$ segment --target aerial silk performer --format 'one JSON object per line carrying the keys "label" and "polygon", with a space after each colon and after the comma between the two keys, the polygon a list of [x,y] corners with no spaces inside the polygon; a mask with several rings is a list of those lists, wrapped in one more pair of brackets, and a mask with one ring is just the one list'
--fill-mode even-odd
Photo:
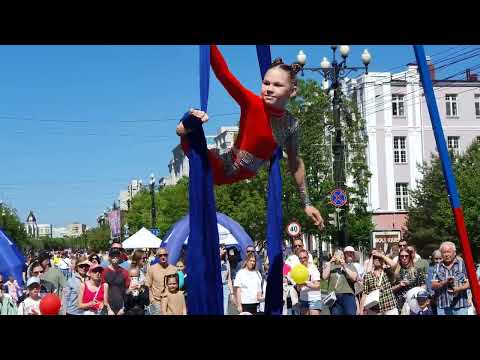
{"label": "aerial silk performer", "polygon": [[[207,150],[202,126],[208,119],[206,107],[199,110],[192,109],[186,114],[177,127],[177,133],[181,138],[181,144],[190,161],[190,195],[192,195],[192,184],[196,186],[192,177],[192,150],[202,144],[204,165],[208,159],[209,168],[203,181],[211,176],[215,185],[230,184],[254,177],[260,168],[270,163],[268,220],[269,228],[272,221],[276,222],[275,238],[281,238],[279,215],[281,220],[281,181],[278,163],[282,157],[284,149],[288,157],[288,167],[295,180],[306,214],[319,228],[323,228],[323,220],[319,212],[312,204],[309,198],[305,177],[305,166],[298,154],[299,146],[299,122],[285,109],[290,98],[295,96],[297,92],[296,74],[302,68],[297,64],[289,65],[277,58],[266,70],[262,69],[263,79],[260,97],[247,89],[231,74],[225,61],[217,46],[211,44],[209,54],[211,66],[217,78],[241,108],[239,132],[233,147],[225,153],[220,155],[214,150]],[[277,314],[279,305],[275,304],[275,309],[269,309],[268,289],[267,292],[266,313]],[[281,263],[275,262],[270,266],[275,273],[281,274]],[[269,242],[268,235],[273,233],[267,229],[267,243]],[[210,244],[219,245],[214,239]],[[257,46],[259,56],[262,48]],[[264,68],[264,62],[258,57]],[[191,243],[189,238],[189,256]],[[190,210],[191,222],[193,214]]]}

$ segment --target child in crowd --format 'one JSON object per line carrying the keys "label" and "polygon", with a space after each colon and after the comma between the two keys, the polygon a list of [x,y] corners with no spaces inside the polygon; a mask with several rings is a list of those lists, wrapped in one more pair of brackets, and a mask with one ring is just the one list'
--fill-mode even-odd
{"label": "child in crowd", "polygon": [[125,315],[145,315],[145,309],[149,304],[149,290],[140,280],[140,272],[138,268],[130,268],[129,275],[131,280],[129,288],[126,293],[125,304]]}
{"label": "child in crowd", "polygon": [[410,315],[433,315],[432,308],[431,310],[429,296],[427,292],[425,291],[421,291],[416,295],[416,299],[420,309],[416,313],[412,310],[410,310]]}
{"label": "child in crowd", "polygon": [[40,279],[37,277],[30,277],[27,282],[28,296],[22,301],[18,307],[18,315],[42,315],[39,308],[41,299],[40,294]]}
{"label": "child in crowd", "polygon": [[179,278],[177,273],[169,275],[165,275],[165,286],[167,290],[166,295],[162,300],[162,315],[187,315],[186,305],[184,296],[182,291],[179,290]]}
{"label": "child in crowd", "polygon": [[8,293],[14,302],[17,303],[22,290],[20,286],[18,284],[16,280],[13,275],[10,274],[8,280],[5,284],[8,290]]}

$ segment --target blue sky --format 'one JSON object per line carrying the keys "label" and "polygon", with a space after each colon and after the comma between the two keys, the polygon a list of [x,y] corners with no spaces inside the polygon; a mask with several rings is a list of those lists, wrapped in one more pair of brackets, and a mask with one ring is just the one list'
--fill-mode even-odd
{"label": "blue sky", "polygon": [[[178,118],[191,106],[199,106],[198,46],[105,46],[90,46],[0,46],[0,199],[17,209],[19,215],[24,221],[29,210],[34,210],[39,223],[51,223],[58,227],[76,221],[93,226],[98,215],[118,198],[119,191],[126,188],[130,179],[140,178],[147,183],[149,174],[153,172],[157,178],[167,174],[171,151],[178,141],[174,131]],[[260,86],[259,72],[254,45],[219,46],[232,71],[245,86],[257,92]],[[350,65],[361,65],[360,54],[367,47],[373,56],[371,71],[384,71],[414,60],[412,46],[351,46]],[[238,108],[212,74],[210,89],[209,111],[211,118],[205,129],[208,134],[214,134],[220,126],[235,125],[239,115],[218,115],[238,112]],[[308,65],[317,67],[323,56],[331,57],[329,47],[314,45],[273,45],[272,57],[282,56],[285,61],[293,62],[299,49],[304,50],[308,57]],[[427,55],[450,49],[450,46],[426,46]],[[467,66],[468,61],[445,70],[445,76]],[[399,67],[395,72],[405,70]],[[475,64],[475,58],[469,62]]]}

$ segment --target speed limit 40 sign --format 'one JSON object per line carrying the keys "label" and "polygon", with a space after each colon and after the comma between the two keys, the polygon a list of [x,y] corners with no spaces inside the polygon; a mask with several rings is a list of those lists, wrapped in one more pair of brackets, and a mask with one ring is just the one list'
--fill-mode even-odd
{"label": "speed limit 40 sign", "polygon": [[301,225],[297,222],[294,221],[294,222],[289,223],[287,226],[287,232],[289,236],[294,237],[295,237],[301,234]]}

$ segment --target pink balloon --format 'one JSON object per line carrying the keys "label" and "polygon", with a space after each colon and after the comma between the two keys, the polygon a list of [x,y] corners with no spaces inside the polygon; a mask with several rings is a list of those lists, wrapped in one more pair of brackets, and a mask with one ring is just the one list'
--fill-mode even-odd
{"label": "pink balloon", "polygon": [[284,263],[283,270],[283,275],[287,275],[291,270],[291,268],[288,264]]}

